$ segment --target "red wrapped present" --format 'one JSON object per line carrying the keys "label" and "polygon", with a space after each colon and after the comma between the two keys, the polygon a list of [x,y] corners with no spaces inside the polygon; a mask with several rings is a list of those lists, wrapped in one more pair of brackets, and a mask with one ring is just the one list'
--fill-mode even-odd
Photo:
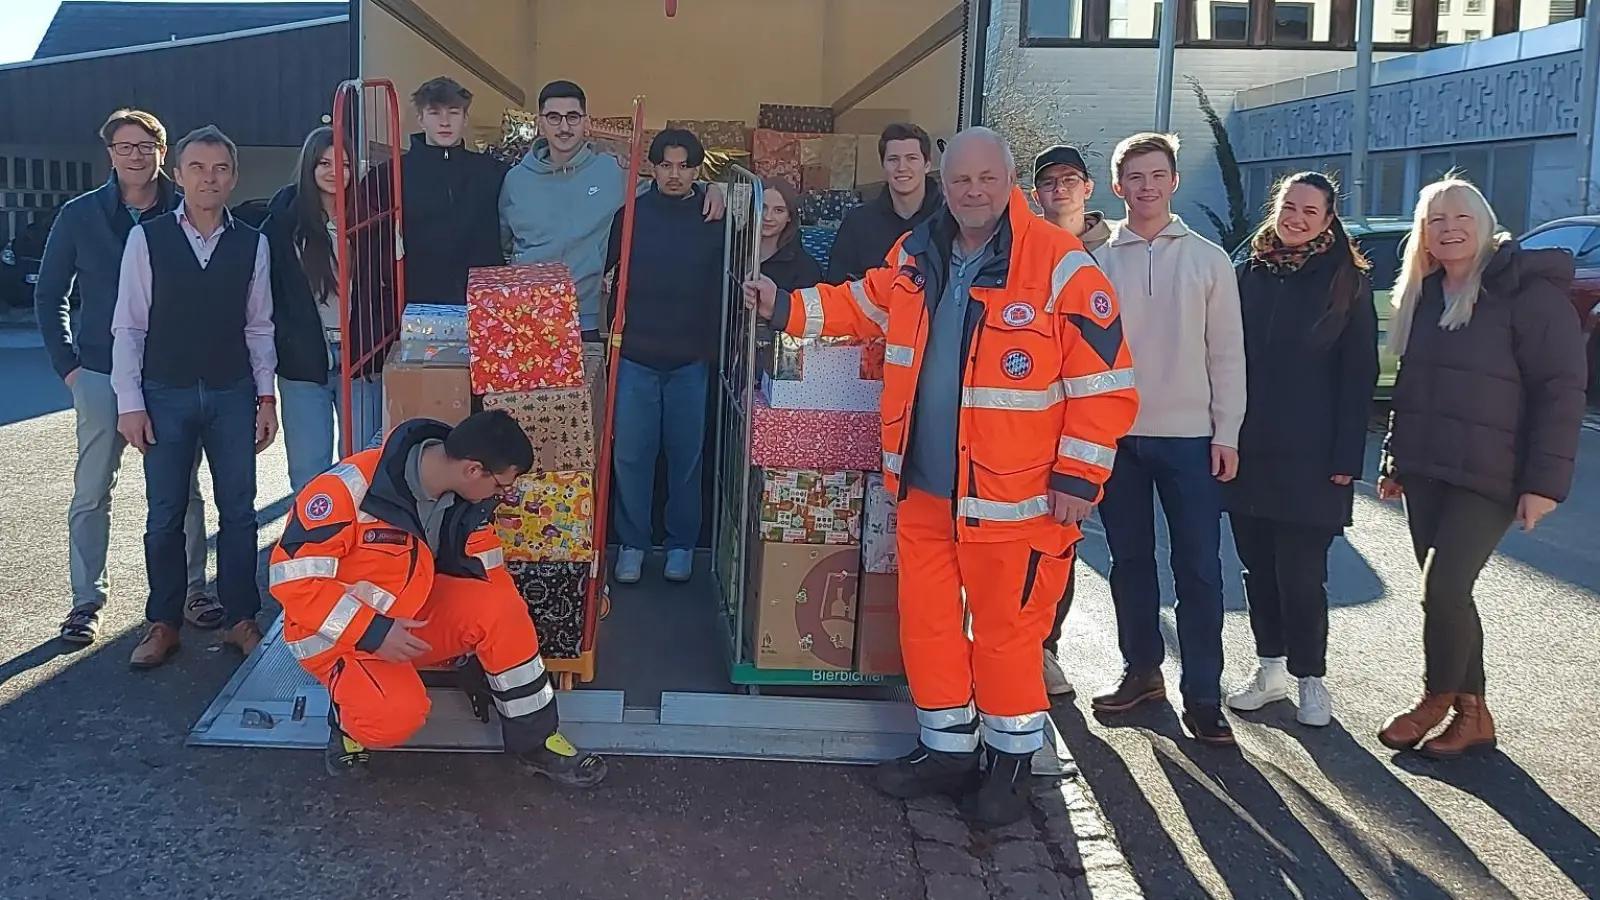
{"label": "red wrapped present", "polygon": [[751,462],[752,466],[823,470],[879,470],[882,463],[880,413],[801,409],[773,409],[758,392],[752,410]]}
{"label": "red wrapped present", "polygon": [[530,265],[470,269],[467,296],[471,385],[474,393],[518,392],[583,386],[582,352],[575,285],[564,264]]}
{"label": "red wrapped present", "polygon": [[800,149],[799,135],[768,130],[756,130],[753,135],[752,164],[756,175],[764,179],[785,179],[798,191],[801,180]]}
{"label": "red wrapped present", "polygon": [[879,338],[868,342],[863,346],[860,368],[860,379],[874,381],[882,381],[884,377],[884,371],[886,351],[886,340]]}

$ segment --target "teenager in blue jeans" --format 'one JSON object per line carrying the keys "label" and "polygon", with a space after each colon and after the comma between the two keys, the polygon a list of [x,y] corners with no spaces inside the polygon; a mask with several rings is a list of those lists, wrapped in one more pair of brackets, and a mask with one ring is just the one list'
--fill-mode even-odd
{"label": "teenager in blue jeans", "polygon": [[[703,189],[695,184],[705,152],[693,133],[670,128],[655,137],[648,157],[654,168],[654,185],[637,200],[614,415],[616,526],[621,545],[614,576],[623,584],[640,580],[645,553],[652,545],[652,514],[658,454],[665,452],[667,467],[665,518],[666,580],[689,581],[702,521],[702,465],[710,373],[718,358],[725,223],[705,220]],[[613,220],[606,271],[617,268],[621,254],[622,212]]]}
{"label": "teenager in blue jeans", "polygon": [[[272,199],[262,228],[271,248],[277,376],[282,405],[283,433],[292,490],[297,492],[331,466],[338,453],[334,442],[345,404],[342,355],[346,331],[357,344],[351,349],[357,357],[371,349],[371,337],[384,334],[394,315],[362,293],[353,294],[356,305],[347,324],[343,320],[338,281],[339,257],[349,251],[339,239],[335,220],[338,191],[346,191],[347,209],[356,214],[347,154],[343,171],[336,171],[332,128],[320,127],[306,137],[297,166],[296,182],[280,189]],[[362,450],[378,435],[382,416],[381,354],[376,354],[354,373],[350,385],[352,448]],[[376,281],[367,273],[354,273],[355,287],[364,288]],[[359,254],[353,264],[375,263],[374,253]]]}

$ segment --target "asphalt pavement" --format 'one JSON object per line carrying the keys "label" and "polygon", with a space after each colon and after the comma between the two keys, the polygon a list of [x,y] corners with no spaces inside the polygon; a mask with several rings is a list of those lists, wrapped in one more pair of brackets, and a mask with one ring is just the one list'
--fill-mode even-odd
{"label": "asphalt pavement", "polygon": [[[135,453],[127,455],[113,518],[112,603],[102,644],[74,655],[51,640],[68,602],[65,522],[75,450],[69,398],[25,333],[0,332],[0,844],[0,897],[10,900],[80,897],[236,900],[243,898],[767,898],[925,898],[943,876],[921,871],[905,807],[876,797],[851,767],[625,758],[597,794],[575,796],[519,773],[496,757],[405,754],[384,757],[389,775],[355,789],[325,779],[315,753],[185,748],[185,734],[239,662],[208,634],[188,632],[180,658],[157,672],[132,674],[125,664],[142,617],[142,483]],[[1566,898],[1600,895],[1600,802],[1593,705],[1600,683],[1600,433],[1586,432],[1576,494],[1532,535],[1510,535],[1480,584],[1492,707],[1500,724],[1502,753],[1481,760],[1439,765],[1395,756],[1372,737],[1383,718],[1407,704],[1421,681],[1418,578],[1400,510],[1361,495],[1349,543],[1336,544],[1331,585],[1335,606],[1329,664],[1337,723],[1319,731],[1296,725],[1288,703],[1237,720],[1243,753],[1199,748],[1182,735],[1175,710],[1164,705],[1102,724],[1089,715],[1087,697],[1115,679],[1118,666],[1102,539],[1090,535],[1062,655],[1083,696],[1054,712],[1146,896],[1159,900],[1226,897]],[[1229,549],[1228,680],[1247,678],[1253,650]],[[260,463],[263,540],[275,534],[287,489],[281,449],[273,448]]]}

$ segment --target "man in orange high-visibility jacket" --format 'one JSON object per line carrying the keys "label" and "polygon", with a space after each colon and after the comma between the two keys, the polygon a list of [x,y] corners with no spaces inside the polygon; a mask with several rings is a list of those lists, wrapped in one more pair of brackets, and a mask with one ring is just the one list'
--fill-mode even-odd
{"label": "man in orange high-visibility jacket", "polygon": [[[1031,755],[1043,747],[1048,701],[1042,675],[1042,646],[1067,579],[1080,530],[1111,471],[1116,443],[1130,427],[1138,408],[1132,365],[1111,287],[1077,238],[1034,217],[1017,186],[1012,152],[995,132],[977,127],[955,136],[944,156],[941,174],[948,207],[912,231],[889,252],[888,265],[846,285],[809,288],[781,296],[765,277],[745,285],[746,302],[793,336],[887,337],[882,409],[883,478],[898,500],[899,598],[902,653],[921,728],[918,749],[878,768],[878,788],[901,799],[936,793],[966,794],[968,816],[980,825],[1003,826],[1028,815]],[[963,629],[970,610],[972,640]]]}
{"label": "man in orange high-visibility jacket", "polygon": [[475,414],[453,428],[427,418],[402,422],[379,448],[357,453],[311,481],[297,497],[269,568],[270,591],[284,609],[283,639],[302,666],[328,688],[330,736],[325,758],[330,774],[365,774],[370,749],[400,746],[424,724],[431,705],[418,669],[443,664],[472,652],[484,672],[502,727],[506,751],[534,770],[564,784],[585,788],[598,783],[607,772],[603,758],[576,750],[559,732],[556,701],[529,611],[504,567],[502,544],[489,522],[500,498],[533,463],[532,446],[516,421],[502,410]]}

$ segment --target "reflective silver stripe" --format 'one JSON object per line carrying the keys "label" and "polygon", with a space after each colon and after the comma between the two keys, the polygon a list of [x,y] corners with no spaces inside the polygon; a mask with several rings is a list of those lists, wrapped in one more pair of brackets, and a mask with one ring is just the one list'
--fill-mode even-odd
{"label": "reflective silver stripe", "polygon": [[818,337],[822,334],[824,321],[824,310],[820,292],[816,287],[802,288],[797,293],[803,304],[805,319],[804,329],[800,337],[807,338],[813,338]]}
{"label": "reflective silver stripe", "polygon": [[503,548],[497,547],[488,550],[473,554],[483,565],[487,569],[503,566],[504,562]]}
{"label": "reflective silver stripe", "polygon": [[862,314],[876,325],[880,331],[886,332],[888,327],[888,317],[886,312],[873,304],[866,291],[865,283],[862,279],[849,282],[849,287],[856,303]]}
{"label": "reflective silver stripe", "polygon": [[887,344],[885,348],[885,364],[906,367],[912,366],[914,359],[914,349],[910,346],[891,344]]}
{"label": "reflective silver stripe", "polygon": [[507,718],[515,718],[535,713],[547,706],[553,701],[555,695],[553,687],[547,683],[543,688],[531,695],[506,701],[495,696],[494,702],[499,712]]}
{"label": "reflective silver stripe", "polygon": [[362,581],[349,585],[348,593],[381,613],[387,614],[397,600],[396,596],[384,589],[366,581]]}
{"label": "reflective silver stripe", "polygon": [[897,475],[901,474],[901,470],[903,458],[901,454],[884,451],[882,455],[883,462],[882,463],[884,471]]}
{"label": "reflective silver stripe", "polygon": [[962,406],[969,408],[1027,411],[1044,411],[1060,403],[1065,399],[1064,389],[1059,381],[1051,384],[1047,389],[1035,390],[967,387],[962,390]]}
{"label": "reflective silver stripe", "polygon": [[530,660],[499,674],[488,674],[487,679],[491,688],[498,691],[509,691],[532,683],[547,672],[541,657],[537,655]]}
{"label": "reflective silver stripe", "polygon": [[333,578],[337,573],[338,559],[333,557],[302,557],[273,564],[269,567],[269,587],[293,581],[314,578]]}
{"label": "reflective silver stripe", "polygon": [[334,642],[320,634],[313,634],[305,638],[298,640],[285,641],[286,645],[294,657],[300,660],[307,660],[319,654],[335,648]]}
{"label": "reflective silver stripe", "polygon": [[898,253],[896,265],[899,266],[904,266],[910,262],[910,257],[902,248]]}
{"label": "reflective silver stripe", "polygon": [[1113,468],[1116,454],[1115,449],[1099,445],[1076,438],[1062,437],[1059,443],[1059,455],[1108,470]]}
{"label": "reflective silver stripe", "polygon": [[356,467],[349,463],[341,462],[329,469],[329,474],[333,474],[343,482],[351,497],[353,505],[357,511],[357,521],[362,523],[376,521],[375,517],[360,511],[360,507],[369,488],[369,483],[363,473]]}
{"label": "reflective silver stripe", "polygon": [[318,629],[319,634],[332,641],[338,641],[362,609],[362,603],[355,597],[347,593],[341,596]]}
{"label": "reflective silver stripe", "polygon": [[970,753],[979,749],[979,735],[975,732],[952,732],[921,728],[920,733],[920,741],[926,749],[950,753]]}
{"label": "reflective silver stripe", "polygon": [[1044,729],[1046,713],[1040,712],[1016,716],[998,716],[985,714],[981,717],[983,725],[997,730],[1018,733],[1029,732]]}
{"label": "reflective silver stripe", "polygon": [[926,729],[944,729],[971,724],[977,717],[976,708],[970,703],[964,707],[935,710],[927,710],[918,708],[916,712],[918,724]]}
{"label": "reflective silver stripe", "polygon": [[996,521],[1019,522],[1049,514],[1049,501],[1047,496],[1041,495],[1016,503],[1009,503],[970,497],[962,497],[958,504],[958,516]]}
{"label": "reflective silver stripe", "polygon": [[1135,377],[1133,368],[1110,370],[1106,372],[1064,379],[1062,383],[1069,398],[1081,398],[1135,387]]}
{"label": "reflective silver stripe", "polygon": [[1097,263],[1087,251],[1075,250],[1066,254],[1056,266],[1052,274],[1051,296],[1044,309],[1047,314],[1053,312],[1056,301],[1064,288],[1076,273],[1086,267],[1096,267]]}
{"label": "reflective silver stripe", "polygon": [[1043,748],[1044,744],[1044,729],[1019,734],[996,730],[985,723],[981,728],[982,740],[990,747],[999,752],[1017,755],[1031,754]]}

